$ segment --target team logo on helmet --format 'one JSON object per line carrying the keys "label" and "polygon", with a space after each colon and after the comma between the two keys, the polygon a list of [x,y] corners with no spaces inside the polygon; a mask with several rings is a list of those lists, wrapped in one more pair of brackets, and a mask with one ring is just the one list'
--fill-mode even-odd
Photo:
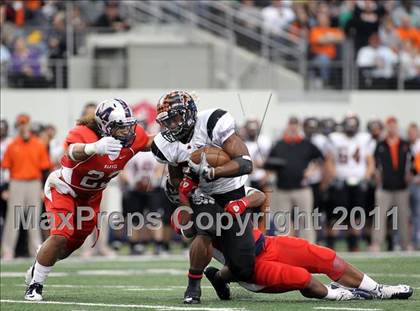
{"label": "team logo on helmet", "polygon": [[115,98],[114,99],[106,100],[99,104],[95,112],[95,120],[103,136],[112,136],[116,139],[120,140],[123,146],[127,147],[131,146],[135,138],[135,129],[137,121],[127,103],[121,99]]}

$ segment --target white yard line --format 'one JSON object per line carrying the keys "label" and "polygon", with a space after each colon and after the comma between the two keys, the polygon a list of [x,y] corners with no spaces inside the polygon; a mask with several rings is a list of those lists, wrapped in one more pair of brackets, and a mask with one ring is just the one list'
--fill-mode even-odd
{"label": "white yard line", "polygon": [[168,311],[199,311],[197,310],[204,311],[246,311],[246,309],[240,308],[222,308],[200,307],[189,307],[157,305],[129,304],[116,304],[94,303],[68,302],[53,301],[49,301],[33,302],[29,301],[13,300],[5,299],[0,301],[0,303],[21,304],[40,304],[63,305],[86,306],[98,307],[115,308],[146,309]]}
{"label": "white yard line", "polygon": [[420,274],[413,274],[395,273],[366,273],[370,276],[379,277],[393,277],[410,278],[420,278]]}
{"label": "white yard line", "polygon": [[380,311],[384,309],[372,308],[360,308],[342,307],[315,307],[312,309],[319,310],[341,310],[358,311]]}
{"label": "white yard line", "polygon": [[[186,287],[181,285],[177,286],[177,285],[172,286],[158,287],[149,287],[133,285],[88,285],[66,284],[47,284],[45,288],[91,288],[114,289],[119,289],[129,291],[158,291],[162,290],[165,291],[169,291],[179,289],[185,289]],[[202,289],[213,289],[213,286],[201,286]],[[14,284],[14,286],[19,287],[26,287],[26,284]]]}
{"label": "white yard line", "polygon": [[[162,261],[181,262],[188,261],[188,254],[180,254],[176,255],[170,254],[162,255],[157,256],[153,255],[125,256],[115,256],[111,257],[101,256],[96,256],[85,258],[75,256],[66,259],[63,263],[80,263],[89,262],[93,263],[98,262],[108,262],[112,261],[125,262],[158,262]],[[377,259],[388,258],[411,257],[420,257],[420,251],[396,251],[394,252],[382,252],[378,253],[366,252],[355,253],[347,252],[340,252],[339,254],[345,258],[364,259]],[[12,265],[18,263],[23,263],[30,262],[34,259],[28,258],[16,258],[9,261],[0,260],[1,265]]]}

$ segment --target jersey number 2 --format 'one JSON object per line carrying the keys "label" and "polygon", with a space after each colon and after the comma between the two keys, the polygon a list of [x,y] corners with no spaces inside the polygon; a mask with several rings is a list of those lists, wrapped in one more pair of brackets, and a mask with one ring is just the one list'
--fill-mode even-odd
{"label": "jersey number 2", "polygon": [[106,173],[102,171],[92,170],[87,173],[87,175],[83,177],[80,183],[80,185],[86,188],[93,188],[91,189],[100,188],[104,188],[109,180],[116,176],[119,172],[120,171],[117,171],[113,172],[104,178],[105,174]]}

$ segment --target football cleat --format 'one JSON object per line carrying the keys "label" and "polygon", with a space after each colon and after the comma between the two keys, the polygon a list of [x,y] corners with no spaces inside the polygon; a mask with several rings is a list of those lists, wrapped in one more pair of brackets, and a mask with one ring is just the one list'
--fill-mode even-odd
{"label": "football cleat", "polygon": [[[358,290],[350,289],[342,287],[340,287],[332,285],[325,285],[328,287],[333,291],[335,292],[335,298],[333,299],[328,299],[331,300],[341,301],[356,300],[364,300],[367,295],[363,294]],[[370,299],[373,299],[372,298],[371,294],[369,297],[371,297]]]}
{"label": "football cleat", "polygon": [[373,294],[371,292],[364,290],[356,288],[352,288],[346,287],[338,283],[334,282],[330,284],[329,287],[333,289],[341,288],[349,291],[353,294],[354,298],[353,296],[352,300],[370,300],[374,298]]}
{"label": "football cleat", "polygon": [[208,267],[204,272],[205,275],[212,285],[215,290],[218,297],[222,300],[229,300],[230,298],[230,289],[229,284],[225,282],[216,276],[216,273],[220,270],[214,267]]}
{"label": "football cleat", "polygon": [[380,299],[407,299],[413,295],[413,288],[407,285],[401,285],[403,284],[392,286],[394,285],[386,285],[380,284],[371,292],[374,296],[375,298]]}
{"label": "football cleat", "polygon": [[192,288],[194,287],[188,286],[186,291],[184,295],[184,301],[183,299],[184,304],[198,304],[200,303],[201,291],[200,287]]}
{"label": "football cleat", "polygon": [[39,301],[43,300],[42,294],[43,286],[42,284],[38,283],[34,283],[29,285],[25,293],[25,300],[32,301]]}

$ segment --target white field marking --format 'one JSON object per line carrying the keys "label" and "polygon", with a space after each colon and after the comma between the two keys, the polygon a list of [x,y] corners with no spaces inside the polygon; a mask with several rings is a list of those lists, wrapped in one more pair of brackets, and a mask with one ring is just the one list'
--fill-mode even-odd
{"label": "white field marking", "polygon": [[[188,254],[187,254],[172,255],[174,254],[150,255],[116,256],[115,257],[97,256],[93,256],[89,258],[84,258],[76,256],[65,259],[61,264],[70,263],[81,263],[88,262],[92,263],[99,262],[110,262],[114,261],[123,262],[153,262],[168,261],[183,262],[188,260]],[[381,252],[377,253],[367,252],[354,253],[348,252],[339,252],[340,256],[347,258],[374,259],[408,257],[420,257],[420,251],[395,251],[393,252]],[[0,260],[1,265],[12,265],[18,263],[24,263],[31,262],[33,258],[15,258],[12,260]]]}
{"label": "white field marking", "polygon": [[[1,278],[9,278],[24,277],[26,274],[26,272],[1,272],[0,275]],[[62,277],[69,276],[70,274],[66,272],[52,272],[47,276],[50,277]]]}
{"label": "white field marking", "polygon": [[[158,288],[154,287],[155,288],[150,288],[142,286],[132,285],[86,285],[66,284],[47,284],[46,287],[49,288],[97,288],[114,289],[118,289],[130,291],[140,291],[165,290],[167,291],[179,289],[185,289],[185,286],[178,285],[161,287]],[[202,289],[213,289],[213,287],[211,286],[201,286]],[[19,287],[26,287],[26,285],[24,284],[14,284],[14,286]]]}
{"label": "white field marking", "polygon": [[[75,256],[66,259],[60,264],[71,263],[84,263],[107,262],[117,261],[120,262],[153,262],[168,261],[183,262],[188,260],[188,254],[183,255],[164,254],[160,255],[135,255],[127,256],[121,255],[111,257],[101,256],[93,256],[88,258]],[[25,263],[29,261],[33,261],[33,258],[14,258],[13,260],[9,260],[5,261],[4,260],[0,260],[1,265],[9,265],[19,263]]]}
{"label": "white field marking", "polygon": [[315,307],[312,309],[321,310],[342,310],[359,311],[380,311],[383,309],[373,308],[360,308],[342,307]]}
{"label": "white field marking", "polygon": [[[76,275],[91,276],[125,276],[155,274],[161,274],[177,276],[182,275],[186,275],[186,270],[180,269],[139,269],[119,270],[111,269],[89,270],[80,270],[76,271]],[[26,275],[26,272],[1,272],[0,277],[8,278],[23,277]],[[74,273],[60,272],[53,272],[49,274],[49,277],[64,277],[74,275]]]}
{"label": "white field marking", "polygon": [[399,277],[416,278],[420,278],[420,274],[413,274],[395,273],[366,273],[367,275],[377,277]]}
{"label": "white field marking", "polygon": [[116,304],[94,303],[66,302],[54,301],[43,301],[37,302],[16,300],[2,299],[0,303],[33,304],[31,303],[40,304],[63,305],[88,306],[98,307],[119,308],[146,309],[169,311],[175,310],[180,311],[190,311],[194,310],[207,311],[244,311],[247,309],[239,308],[222,308],[200,307],[179,307],[175,306],[153,305],[148,305],[138,304],[140,305],[132,304]]}
{"label": "white field marking", "polygon": [[392,252],[343,252],[339,252],[340,256],[347,258],[362,259],[380,259],[389,258],[410,257],[420,257],[420,251],[394,251]]}
{"label": "white field marking", "polygon": [[76,272],[79,275],[84,275],[96,276],[100,275],[109,276],[124,276],[137,275],[154,274],[177,275],[175,276],[182,275],[186,275],[186,270],[182,269],[130,269],[126,270],[102,269],[100,270],[80,270]]}

